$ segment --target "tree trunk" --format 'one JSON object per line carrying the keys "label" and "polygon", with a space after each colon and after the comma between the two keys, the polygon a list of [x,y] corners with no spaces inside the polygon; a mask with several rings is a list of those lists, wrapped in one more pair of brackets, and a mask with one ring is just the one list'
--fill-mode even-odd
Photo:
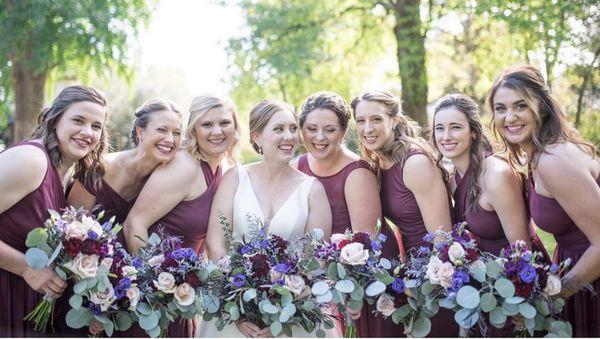
{"label": "tree trunk", "polygon": [[427,111],[428,87],[426,65],[426,53],[424,44],[425,38],[422,32],[422,23],[420,17],[420,0],[399,0],[393,4],[396,21],[394,31],[397,44],[397,58],[402,88],[403,111],[418,122],[423,127],[428,126]]}
{"label": "tree trunk", "polygon": [[579,128],[580,122],[581,114],[583,110],[583,99],[587,85],[593,72],[594,65],[596,61],[600,55],[600,47],[595,52],[594,57],[588,69],[584,73],[583,81],[578,91],[577,109],[575,119],[575,128]]}
{"label": "tree trunk", "polygon": [[13,60],[13,74],[12,72],[15,100],[15,113],[13,142],[17,142],[30,137],[37,123],[36,118],[43,108],[44,102],[44,88],[48,73],[44,71],[36,74],[26,61],[17,60]]}

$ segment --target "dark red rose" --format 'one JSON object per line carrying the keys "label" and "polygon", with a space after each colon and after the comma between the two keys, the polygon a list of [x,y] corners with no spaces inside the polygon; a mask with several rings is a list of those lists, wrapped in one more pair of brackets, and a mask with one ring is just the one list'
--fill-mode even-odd
{"label": "dark red rose", "polygon": [[371,249],[371,239],[369,234],[365,232],[355,232],[353,236],[353,240],[354,242],[358,242],[364,245],[364,248],[369,249]]}
{"label": "dark red rose", "polygon": [[272,235],[270,240],[270,244],[272,248],[278,250],[279,254],[283,254],[287,248],[287,242],[281,237],[277,235]]}
{"label": "dark red rose", "polygon": [[84,239],[81,253],[82,253],[86,255],[102,255],[102,249],[101,244],[97,241],[89,238],[85,240]]}
{"label": "dark red rose", "polygon": [[83,243],[80,239],[72,238],[63,242],[63,245],[66,251],[72,256],[76,256],[81,251],[83,247]]}
{"label": "dark red rose", "polygon": [[479,253],[476,249],[472,248],[468,248],[467,250],[466,248],[466,256],[467,260],[472,261],[477,260],[479,257]]}
{"label": "dark red rose", "polygon": [[533,290],[533,284],[527,284],[521,283],[519,284],[515,284],[515,295],[518,296],[525,298],[528,298],[531,294]]}
{"label": "dark red rose", "polygon": [[442,262],[446,262],[450,260],[448,254],[449,249],[449,245],[444,245],[440,250],[440,256],[439,254],[440,259]]}
{"label": "dark red rose", "polygon": [[197,275],[193,273],[190,273],[186,275],[184,281],[188,283],[190,285],[195,288],[199,287],[200,282],[198,277]]}
{"label": "dark red rose", "polygon": [[163,261],[162,266],[164,268],[174,267],[178,266],[178,265],[177,261],[171,258],[167,258]]}
{"label": "dark red rose", "polygon": [[270,270],[270,266],[268,260],[268,256],[264,254],[256,254],[251,257],[249,257],[250,262],[251,260],[252,265],[252,269],[254,273],[258,276],[266,276],[268,275]]}
{"label": "dark red rose", "polygon": [[352,242],[353,241],[347,240],[349,239],[345,239],[341,241],[340,241],[337,246],[338,246],[339,251],[340,250],[348,244]]}

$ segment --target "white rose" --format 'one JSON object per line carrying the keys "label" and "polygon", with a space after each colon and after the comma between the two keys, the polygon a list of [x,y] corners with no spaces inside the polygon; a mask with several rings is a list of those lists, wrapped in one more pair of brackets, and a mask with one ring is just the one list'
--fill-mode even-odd
{"label": "white rose", "polygon": [[451,263],[447,262],[441,265],[438,274],[439,272],[440,281],[440,285],[445,288],[449,288],[451,285],[452,281],[452,277],[454,273],[454,269]]}
{"label": "white rose", "polygon": [[182,306],[188,306],[192,304],[195,300],[196,294],[194,289],[189,284],[184,282],[180,285],[177,288],[174,294],[174,297],[177,303]]}
{"label": "white rose", "polygon": [[102,312],[106,312],[110,306],[116,299],[112,286],[108,286],[104,291],[100,291],[94,292],[90,294],[90,301],[99,306]]}
{"label": "white rose", "polygon": [[306,285],[303,278],[301,276],[295,275],[285,275],[284,280],[284,285],[283,287],[287,289],[297,296],[298,296],[302,293],[305,286]]}
{"label": "white rose", "polygon": [[379,296],[376,305],[377,312],[378,311],[386,317],[388,317],[392,315],[396,310],[394,306],[394,298],[389,295],[390,294],[384,293]]}
{"label": "white rose", "polygon": [[67,240],[73,238],[83,240],[87,239],[87,226],[79,221],[75,220],[67,225],[65,231],[65,236]]}
{"label": "white rose", "polygon": [[132,266],[126,265],[127,266],[123,266],[122,269],[123,276],[130,278],[130,280],[136,280],[137,278],[137,274],[138,272],[136,268]]}
{"label": "white rose", "polygon": [[463,248],[459,243],[455,242],[449,247],[448,252],[448,254],[450,261],[456,265],[462,265],[464,261],[465,254],[465,250]]}
{"label": "white rose", "polygon": [[353,265],[351,266],[363,265],[365,264],[369,256],[368,250],[364,250],[363,244],[354,242],[346,245],[340,252],[340,262],[344,264]]}
{"label": "white rose", "polygon": [[166,293],[174,293],[177,287],[175,285],[175,279],[173,275],[167,272],[161,272],[158,277],[158,281],[156,280],[153,281],[154,285],[157,289]]}
{"label": "white rose", "polygon": [[88,255],[78,254],[78,256],[73,260],[65,264],[65,267],[75,274],[77,276],[82,279],[94,277],[96,276],[98,271],[99,265],[99,255]]}
{"label": "white rose", "polygon": [[94,218],[88,217],[84,215],[82,218],[82,222],[86,225],[86,232],[91,231],[93,231],[99,237],[103,234],[103,230],[101,226]]}
{"label": "white rose", "polygon": [[159,254],[161,255],[154,256],[148,260],[148,264],[152,267],[157,267],[161,265],[164,261],[164,256],[163,254]]}
{"label": "white rose", "polygon": [[553,296],[559,294],[562,288],[561,280],[558,276],[553,274],[549,274],[547,277],[547,281],[546,286],[543,291],[545,293],[549,296]]}
{"label": "white rose", "polygon": [[135,310],[136,307],[139,301],[141,296],[141,292],[137,286],[133,285],[126,291],[126,295],[129,300],[130,300],[130,305],[129,310]]}
{"label": "white rose", "polygon": [[278,272],[271,268],[269,274],[270,272],[270,282],[273,283],[274,283],[279,280],[283,277],[283,273]]}
{"label": "white rose", "polygon": [[331,243],[333,243],[337,245],[342,241],[348,238],[347,237],[345,234],[335,233],[331,235],[330,239]]}
{"label": "white rose", "polygon": [[439,271],[442,264],[441,260],[438,258],[434,256],[432,256],[429,261],[426,272],[425,277],[429,280],[431,284],[440,284],[440,280]]}
{"label": "white rose", "polygon": [[113,262],[113,258],[105,258],[101,261],[100,266],[106,268],[106,270],[110,270],[111,267]]}
{"label": "white rose", "polygon": [[226,273],[230,273],[231,271],[231,259],[229,255],[224,255],[217,263],[217,267],[222,271]]}

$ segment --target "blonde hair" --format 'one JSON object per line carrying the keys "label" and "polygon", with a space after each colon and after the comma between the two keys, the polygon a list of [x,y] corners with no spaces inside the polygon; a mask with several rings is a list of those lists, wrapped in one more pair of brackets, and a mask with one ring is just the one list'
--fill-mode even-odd
{"label": "blonde hair", "polygon": [[231,112],[234,126],[234,141],[230,143],[225,155],[230,164],[236,164],[236,153],[237,147],[240,137],[240,128],[234,103],[228,97],[219,97],[211,95],[204,95],[193,98],[189,111],[190,114],[187,128],[185,132],[185,141],[182,147],[199,162],[208,160],[206,155],[197,142],[197,138],[195,130],[195,126],[202,117],[209,111],[215,108],[223,107]]}
{"label": "blonde hair", "polygon": [[262,154],[261,148],[254,141],[252,137],[263,132],[269,121],[274,114],[280,111],[290,111],[294,116],[296,118],[295,110],[293,106],[287,103],[278,100],[270,99],[261,101],[252,108],[249,117],[249,122],[250,142],[253,148],[258,154]]}
{"label": "blonde hair", "polygon": [[[382,147],[382,151],[383,155],[395,163],[404,164],[409,149],[414,148],[420,149],[434,163],[436,163],[433,150],[426,140],[420,137],[421,127],[413,120],[402,113],[401,100],[389,92],[385,91],[365,91],[351,101],[351,105],[354,119],[356,120],[356,109],[359,103],[363,101],[374,102],[381,104],[384,108],[386,114],[391,118],[396,118],[398,123],[394,128],[394,136],[392,140]],[[366,149],[361,142],[360,148],[362,157],[375,169],[379,169],[380,166],[378,157],[375,153]],[[444,174],[444,178],[447,179],[446,171],[438,165],[442,170]]]}

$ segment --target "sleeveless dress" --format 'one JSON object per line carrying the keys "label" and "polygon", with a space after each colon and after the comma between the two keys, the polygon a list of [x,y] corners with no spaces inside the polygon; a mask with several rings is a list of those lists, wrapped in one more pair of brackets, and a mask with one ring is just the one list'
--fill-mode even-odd
{"label": "sleeveless dress", "polygon": [[[381,192],[383,215],[397,225],[402,235],[402,244],[407,253],[411,250],[426,244],[423,237],[428,233],[415,197],[411,191],[407,188],[403,180],[403,167],[400,163],[396,163],[391,168],[381,171]],[[458,327],[455,321],[453,312],[444,308],[440,308],[439,313],[435,316],[431,318],[431,330],[428,337],[457,337],[459,332]],[[416,149],[410,149],[407,153],[406,159],[416,154],[425,154],[421,151]],[[396,336],[404,336],[402,325],[391,324],[396,327]]]}
{"label": "sleeveless dress", "polygon": [[[182,201],[169,212],[148,229],[148,234],[157,233],[160,228],[167,235],[182,237],[183,242],[182,247],[192,247],[198,254],[200,250],[207,232],[212,201],[222,177],[222,170],[220,164],[214,174],[208,163],[201,161],[201,168],[208,188],[200,196],[188,201]],[[178,319],[170,325],[167,331],[167,337],[193,337],[196,330],[197,324],[195,320]],[[122,333],[121,336],[128,337],[147,337],[147,334],[138,325],[134,324],[131,329]]]}
{"label": "sleeveless dress", "polygon": [[[48,209],[59,211],[67,207],[62,184],[59,174],[49,158],[46,148],[36,142],[24,141],[12,147],[18,147],[24,145],[34,146],[42,150],[46,156],[47,162],[47,167],[45,175],[41,183],[38,187],[7,210],[0,214],[0,240],[6,244],[23,253],[27,250],[25,243],[28,232],[37,227],[43,226],[46,219],[50,217]],[[36,292],[19,276],[0,268],[0,337],[18,337],[47,336],[52,335],[49,325],[47,333],[39,333],[33,331],[33,323],[23,321],[24,317],[31,312],[44,296]],[[55,317],[55,325],[63,320]]]}
{"label": "sleeveless dress", "polygon": [[105,218],[103,219],[108,220],[113,216],[115,216],[115,223],[123,224],[126,219],[129,212],[133,206],[137,198],[137,196],[129,201],[126,200],[122,197],[103,179],[101,189],[95,189],[92,187],[86,187],[86,190],[95,196],[96,200],[96,205],[98,205],[98,211],[104,211]]}
{"label": "sleeveless dress", "polygon": [[[308,177],[298,185],[292,193],[269,221],[268,233],[278,235],[287,240],[297,239],[304,235],[309,212],[309,193],[316,178]],[[233,202],[233,238],[240,240],[244,234],[248,234],[253,225],[248,216],[253,219],[257,217],[264,221],[266,220],[255,193],[249,176],[245,166],[237,166],[239,181]],[[199,337],[203,338],[214,337],[245,337],[234,324],[226,325],[222,331],[217,330],[214,321],[204,322],[200,325]],[[309,333],[299,326],[293,328],[293,337],[316,337],[316,333]]]}
{"label": "sleeveless dress", "polygon": [[[530,169],[528,184],[529,206],[532,217],[537,226],[545,231],[553,234],[557,243],[554,257],[557,262],[572,258],[571,268],[575,265],[590,245],[589,241],[585,235],[555,199],[542,196],[536,192],[532,174]],[[600,278],[590,283],[597,295],[593,296],[587,291],[583,290],[570,297],[566,301],[564,312],[565,319],[573,325],[573,337],[600,337]],[[596,184],[600,187],[600,175],[596,180]]]}

